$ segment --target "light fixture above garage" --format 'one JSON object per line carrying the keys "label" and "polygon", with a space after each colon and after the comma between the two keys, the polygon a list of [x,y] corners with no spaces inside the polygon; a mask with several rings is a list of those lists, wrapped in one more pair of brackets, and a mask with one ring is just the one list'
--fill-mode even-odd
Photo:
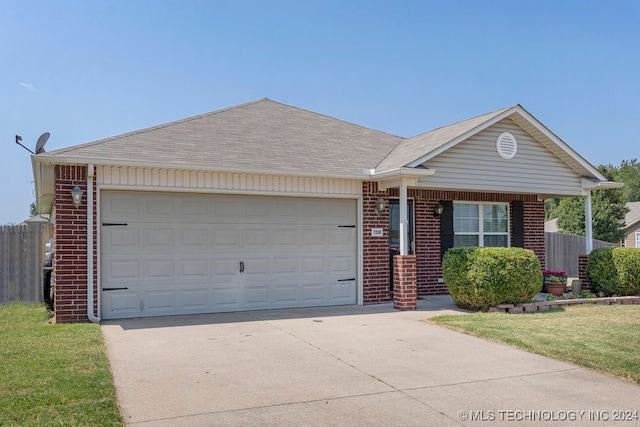
{"label": "light fixture above garage", "polygon": [[73,200],[73,204],[76,209],[80,206],[83,194],[83,190],[77,185],[71,190],[71,195]]}

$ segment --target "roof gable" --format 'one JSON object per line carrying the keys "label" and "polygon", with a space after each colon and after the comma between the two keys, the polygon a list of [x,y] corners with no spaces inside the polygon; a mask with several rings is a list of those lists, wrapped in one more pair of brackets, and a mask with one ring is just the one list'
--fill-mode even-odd
{"label": "roof gable", "polygon": [[563,162],[579,176],[589,178],[598,181],[607,181],[606,177],[536,119],[521,106],[517,103],[516,105],[447,126],[404,140],[388,155],[381,161],[377,167],[380,171],[406,167],[416,167],[476,135],[489,127],[506,118],[510,119],[539,142]]}

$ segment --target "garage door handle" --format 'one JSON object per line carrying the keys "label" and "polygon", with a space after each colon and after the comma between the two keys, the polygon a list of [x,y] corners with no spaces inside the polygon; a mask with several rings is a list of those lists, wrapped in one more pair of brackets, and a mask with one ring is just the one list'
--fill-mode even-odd
{"label": "garage door handle", "polygon": [[355,276],[354,278],[344,279],[338,279],[338,282],[353,281],[357,280],[356,279]]}
{"label": "garage door handle", "polygon": [[238,272],[243,273],[244,273],[245,266],[244,265],[244,261],[240,261],[239,264],[240,271]]}
{"label": "garage door handle", "polygon": [[109,291],[124,290],[128,290],[128,287],[115,287],[113,288],[102,288],[103,291]]}

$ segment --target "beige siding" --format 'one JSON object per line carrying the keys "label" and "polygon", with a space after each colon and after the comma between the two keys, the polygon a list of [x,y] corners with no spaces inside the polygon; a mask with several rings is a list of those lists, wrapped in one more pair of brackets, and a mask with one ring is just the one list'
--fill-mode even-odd
{"label": "beige siding", "polygon": [[[542,194],[551,195],[581,195],[581,177],[535,139],[523,130],[510,119],[505,119],[492,126],[430,160],[424,163],[426,167],[437,170],[433,177],[420,179],[420,183],[431,188]],[[518,145],[516,156],[508,161],[500,157],[496,149],[496,139],[501,132],[510,132],[515,136]]]}
{"label": "beige siding", "polygon": [[280,176],[249,174],[225,173],[172,170],[166,169],[149,169],[130,167],[117,167],[99,166],[97,170],[96,184],[104,187],[128,189],[207,191],[245,193],[301,195],[319,195],[358,196],[362,194],[362,181],[339,179]]}
{"label": "beige siding", "polygon": [[639,247],[637,244],[636,234],[640,232],[640,223],[638,223],[631,227],[627,230],[627,234],[625,238],[624,245],[626,247],[630,247],[634,248]]}

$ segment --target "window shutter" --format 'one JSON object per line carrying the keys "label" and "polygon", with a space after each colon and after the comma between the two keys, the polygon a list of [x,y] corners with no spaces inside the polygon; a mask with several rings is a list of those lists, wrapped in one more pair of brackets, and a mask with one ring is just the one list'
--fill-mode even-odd
{"label": "window shutter", "polygon": [[446,251],[454,246],[454,232],[453,209],[453,201],[440,201],[440,203],[443,207],[443,212],[440,218],[441,232],[441,258],[445,253]]}
{"label": "window shutter", "polygon": [[512,201],[511,204],[512,228],[512,247],[524,247],[524,235],[525,231],[524,226],[524,203],[521,201]]}

